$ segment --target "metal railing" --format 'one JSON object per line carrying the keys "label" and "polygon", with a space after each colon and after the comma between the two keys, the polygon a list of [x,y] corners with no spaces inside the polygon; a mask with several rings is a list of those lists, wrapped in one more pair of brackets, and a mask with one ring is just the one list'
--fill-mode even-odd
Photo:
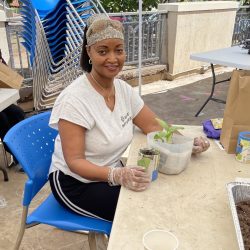
{"label": "metal railing", "polygon": [[[142,45],[143,43],[142,52],[142,64],[155,64],[159,62],[160,58],[161,44],[162,46],[161,40],[163,17],[167,13],[155,12],[142,12]],[[125,34],[125,48],[127,55],[125,65],[134,65],[138,64],[138,55],[139,33],[139,18],[138,13],[130,12],[122,13],[110,13],[109,16],[113,19],[119,20],[123,23]]]}
{"label": "metal railing", "polygon": [[6,36],[8,44],[9,54],[10,58],[9,59],[10,67],[15,70],[25,78],[24,83],[32,79],[32,71],[29,62],[28,54],[26,50],[22,45],[23,40],[21,35],[22,29],[22,20],[21,16],[19,16],[13,17],[13,8],[10,8],[7,2],[8,1],[0,0],[0,9],[4,11],[7,19],[7,21],[5,24],[6,32]]}
{"label": "metal railing", "polygon": [[234,29],[232,41],[232,45],[234,45],[241,44],[243,40],[247,38],[246,36],[248,33],[248,38],[250,38],[250,6],[241,6],[237,12],[236,16]]}
{"label": "metal railing", "polygon": [[6,2],[2,0],[0,0],[0,9],[5,10],[6,6]]}
{"label": "metal railing", "polygon": [[23,39],[21,35],[22,29],[22,21],[21,23],[22,18],[21,17],[17,17],[15,18],[8,18],[6,24],[6,32],[9,50],[10,60],[10,67],[15,70],[25,78],[25,81],[30,80],[32,77],[32,71],[29,62],[29,58],[28,54],[26,50],[22,45]]}

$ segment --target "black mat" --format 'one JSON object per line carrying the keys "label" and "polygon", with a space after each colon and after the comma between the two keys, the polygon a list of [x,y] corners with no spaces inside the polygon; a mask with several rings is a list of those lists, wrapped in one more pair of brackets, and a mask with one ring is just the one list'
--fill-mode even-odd
{"label": "black mat", "polygon": [[[198,117],[194,117],[196,113],[203,104],[209,95],[211,91],[212,83],[212,78],[207,78],[188,85],[175,88],[164,93],[152,94],[147,95],[143,96],[143,99],[148,106],[160,117],[165,120],[172,124],[195,125],[201,125],[201,122],[207,119],[214,118],[223,117],[223,115],[225,104],[218,103],[213,101],[209,101]],[[224,82],[216,85],[215,90],[214,97],[221,99],[226,100],[227,93],[229,85],[229,82]],[[217,81],[227,79],[230,77],[231,73],[225,73],[217,76]]]}

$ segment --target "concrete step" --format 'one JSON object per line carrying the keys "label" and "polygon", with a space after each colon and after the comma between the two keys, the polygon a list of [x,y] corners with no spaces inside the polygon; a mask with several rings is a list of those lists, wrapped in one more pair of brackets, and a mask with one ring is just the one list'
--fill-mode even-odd
{"label": "concrete step", "polygon": [[[166,73],[166,66],[164,65],[151,65],[149,66],[144,66],[142,69],[142,84],[144,84],[151,83],[156,81],[165,79]],[[33,95],[32,90],[33,92],[32,84],[29,83],[28,85],[24,85],[20,90],[20,100],[18,101],[18,105],[26,112],[30,112],[33,110],[34,106],[33,99]],[[138,67],[132,66],[124,66],[123,70],[119,73],[118,78],[123,79],[123,80],[128,82],[132,87],[138,86],[138,77],[139,79],[138,72]]]}
{"label": "concrete step", "polygon": [[[166,79],[166,65],[156,64],[158,65],[154,65],[146,66],[142,67],[142,74],[141,72],[142,78],[142,84],[144,84],[151,83],[155,81],[162,80]],[[138,86],[138,82],[139,76],[138,67],[132,66],[124,66],[123,70],[122,70],[118,76],[118,78],[122,79],[126,81],[132,86]]]}

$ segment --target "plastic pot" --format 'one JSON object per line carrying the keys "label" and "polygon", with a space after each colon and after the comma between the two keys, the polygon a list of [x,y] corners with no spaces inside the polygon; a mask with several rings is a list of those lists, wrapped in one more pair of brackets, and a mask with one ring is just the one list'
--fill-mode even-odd
{"label": "plastic pot", "polygon": [[189,164],[192,152],[193,144],[193,138],[191,138],[184,136],[176,134],[173,135],[173,142],[172,144],[164,142],[154,140],[154,135],[158,132],[152,132],[147,135],[147,140],[148,146],[156,149],[159,150],[160,154],[160,159],[158,171],[165,174],[178,174],[182,172],[188,165]]}

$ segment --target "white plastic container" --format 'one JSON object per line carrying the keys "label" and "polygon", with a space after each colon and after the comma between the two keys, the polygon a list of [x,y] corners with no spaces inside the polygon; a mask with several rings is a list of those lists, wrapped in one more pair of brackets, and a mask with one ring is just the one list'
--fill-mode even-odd
{"label": "white plastic container", "polygon": [[161,230],[155,229],[157,230],[151,230],[144,234],[143,239],[143,245],[145,250],[177,250],[179,243],[177,237],[172,233],[166,230]]}
{"label": "white plastic container", "polygon": [[148,146],[156,149],[160,151],[160,159],[158,171],[165,174],[178,174],[182,172],[188,165],[189,164],[192,152],[193,144],[193,138],[191,138],[184,136],[176,134],[173,135],[173,143],[171,144],[159,141],[154,141],[154,136],[157,132],[152,132],[147,135],[147,140]]}

